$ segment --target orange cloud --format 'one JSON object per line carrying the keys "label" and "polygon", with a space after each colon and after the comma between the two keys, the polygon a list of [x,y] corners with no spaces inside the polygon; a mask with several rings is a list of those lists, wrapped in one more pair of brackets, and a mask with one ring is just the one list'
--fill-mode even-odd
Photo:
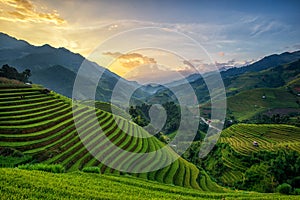
{"label": "orange cloud", "polygon": [[133,53],[123,54],[119,52],[113,52],[115,53],[110,52],[106,52],[102,54],[105,55],[111,56],[117,59],[118,62],[124,67],[130,69],[143,65],[150,64],[155,64],[157,63],[155,59],[153,58],[148,57],[138,53]]}
{"label": "orange cloud", "polygon": [[66,21],[60,17],[58,13],[56,11],[46,12],[37,11],[37,8],[31,1],[27,0],[0,0],[0,6],[2,7],[1,11],[2,13],[0,19],[10,21],[18,21],[31,22],[42,23],[40,22],[53,23],[59,25],[66,23]]}
{"label": "orange cloud", "polygon": [[222,57],[226,54],[224,52],[220,52],[217,54],[221,57]]}

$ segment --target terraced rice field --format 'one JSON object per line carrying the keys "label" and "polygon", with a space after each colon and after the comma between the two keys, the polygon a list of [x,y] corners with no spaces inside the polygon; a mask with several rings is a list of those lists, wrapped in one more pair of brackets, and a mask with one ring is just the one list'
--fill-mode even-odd
{"label": "terraced rice field", "polygon": [[0,189],[1,193],[0,198],[4,200],[9,199],[15,200],[36,199],[88,199],[135,199],[139,200],[160,199],[178,200],[193,199],[233,199],[254,199],[252,200],[263,199],[275,200],[284,199],[298,199],[297,195],[291,196],[275,194],[263,194],[254,192],[234,191],[229,191],[225,193],[203,192],[198,190],[180,187],[172,185],[161,184],[156,182],[140,179],[134,177],[105,174],[104,175],[90,174],[80,172],[76,172],[57,174],[39,171],[32,171],[16,169],[7,169],[2,168],[0,171]]}
{"label": "terraced rice field", "polygon": [[[154,151],[163,147],[165,145],[154,137],[143,138],[139,136],[149,134],[140,127],[133,123],[104,111],[96,109],[96,111],[90,107],[79,104],[73,104],[69,100],[52,92],[49,94],[43,94],[42,89],[38,88],[0,86],[0,148],[12,148],[20,151],[27,155],[31,155],[39,162],[50,164],[54,164],[59,163],[65,166],[68,171],[75,171],[90,166],[98,166],[102,173],[113,173],[118,175],[122,173],[103,164],[90,154],[81,139],[85,140],[85,144],[93,150],[102,149],[96,154],[104,157],[117,165],[122,165],[135,168],[141,168],[154,166],[159,162],[166,162],[174,156],[175,152],[171,149],[165,154],[158,154],[157,157],[141,163],[129,157],[125,157],[117,151],[110,151],[105,140],[102,138],[106,137],[113,143],[124,150],[131,152],[142,153]],[[146,179],[202,190],[223,191],[222,188],[212,182],[207,175],[201,173],[193,164],[189,163],[183,159],[181,157],[165,168],[147,173],[131,174],[132,175]],[[75,119],[78,123],[78,129],[82,130],[81,134],[85,137],[80,138],[74,123]],[[97,119],[92,118],[95,111]],[[76,115],[74,117],[72,111],[72,105],[73,110]]]}
{"label": "terraced rice field", "polygon": [[[225,143],[229,143],[231,147],[239,153],[246,155],[259,151],[263,150],[274,151],[283,148],[288,148],[300,152],[300,128],[298,127],[287,125],[279,125],[269,124],[261,125],[237,124],[239,125],[234,125],[227,129],[223,131],[220,138],[220,142]],[[253,144],[254,140],[258,143],[259,147],[255,147]]]}
{"label": "terraced rice field", "polygon": [[[294,126],[279,124],[281,125],[273,124],[264,124],[260,125],[252,124],[236,124],[224,130],[221,135],[218,142],[221,143],[228,143],[230,148],[225,148],[220,152],[222,160],[222,164],[226,167],[219,180],[224,184],[229,186],[233,186],[235,182],[243,180],[243,176],[245,171],[250,167],[246,162],[241,160],[240,156],[244,156],[249,157],[253,152],[264,151],[276,151],[282,149],[289,149],[294,150],[300,152],[300,128]],[[258,144],[258,147],[254,146],[253,143],[255,140]]]}

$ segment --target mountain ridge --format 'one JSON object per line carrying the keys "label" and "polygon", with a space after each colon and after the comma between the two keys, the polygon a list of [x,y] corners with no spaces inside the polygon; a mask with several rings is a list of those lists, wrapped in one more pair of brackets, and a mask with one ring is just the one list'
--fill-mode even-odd
{"label": "mountain ridge", "polygon": [[[19,70],[22,71],[28,68],[32,70],[32,75],[31,80],[38,84],[41,84],[48,88],[55,90],[66,96],[71,97],[74,83],[78,70],[84,60],[94,70],[102,74],[96,90],[95,99],[106,102],[110,102],[110,98],[117,82],[121,81],[122,85],[120,94],[125,97],[129,88],[139,88],[133,95],[131,103],[138,104],[142,102],[158,102],[163,103],[172,100],[176,100],[172,93],[167,89],[170,88],[183,94],[185,93],[181,89],[184,84],[190,84],[195,91],[198,98],[199,103],[203,103],[209,99],[209,94],[203,77],[209,77],[211,73],[206,73],[202,75],[198,74],[192,74],[183,79],[174,81],[164,85],[140,85],[134,81],[129,81],[106,69],[91,61],[86,60],[82,55],[73,52],[63,47],[55,48],[48,44],[40,46],[35,46],[23,40],[19,40],[4,33],[0,33],[0,65],[8,64],[15,67]],[[222,78],[226,87],[226,82],[231,80],[248,72],[255,72],[265,70],[280,65],[300,59],[300,50],[293,52],[286,52],[279,54],[274,54],[267,56],[250,65],[237,68],[231,68],[220,72]],[[97,80],[96,73],[86,71],[83,79],[95,85],[92,80]],[[59,74],[60,80],[48,71]],[[87,95],[83,92],[80,96],[87,99],[95,97],[84,97]],[[69,76],[74,78],[64,78],[63,73],[66,72],[65,76]]]}
{"label": "mountain ridge", "polygon": [[[32,75],[31,80],[38,84],[41,84],[50,89],[57,91],[66,96],[71,97],[74,83],[78,71],[83,62],[87,66],[90,71],[85,72],[83,79],[90,82],[94,85],[99,78],[97,74],[102,74],[100,81],[98,83],[96,95],[97,100],[108,102],[112,93],[113,88],[118,81],[121,81],[123,90],[118,92],[122,94],[126,92],[125,88],[130,88],[140,86],[135,82],[127,81],[127,80],[110,71],[94,62],[88,60],[78,53],[74,53],[63,47],[56,48],[49,45],[48,43],[41,46],[34,46],[23,40],[19,40],[4,33],[0,33],[0,44],[4,44],[0,48],[0,65],[7,64],[17,68],[20,72],[26,69],[31,69]],[[53,75],[46,72],[53,70],[53,66],[59,66],[61,67],[56,69],[55,73],[62,77],[53,79]],[[68,78],[63,78],[64,72],[68,72],[67,76],[69,75],[73,77],[72,79]],[[84,98],[86,94],[82,93],[81,97]],[[94,97],[86,97],[90,99]],[[43,77],[38,77],[42,75],[43,73]]]}

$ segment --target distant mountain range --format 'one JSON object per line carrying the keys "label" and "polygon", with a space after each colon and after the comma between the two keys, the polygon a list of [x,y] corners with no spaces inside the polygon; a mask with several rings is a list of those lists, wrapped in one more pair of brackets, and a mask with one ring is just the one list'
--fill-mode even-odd
{"label": "distant mountain range", "polygon": [[[293,79],[297,78],[299,75],[299,70],[294,69],[300,69],[299,61],[300,57],[300,51],[296,51],[291,53],[287,52],[278,55],[276,54],[264,57],[264,58],[250,65],[238,68],[231,68],[225,71],[220,72],[226,91],[227,96],[230,96],[246,90],[257,88],[275,88],[283,86]],[[183,96],[190,95],[184,92],[184,84],[190,84],[194,90],[198,98],[199,103],[204,103],[210,100],[210,95],[207,87],[205,81],[206,80],[210,79],[211,73],[207,73],[202,75],[197,74],[193,74],[184,79],[165,84],[171,89],[167,89],[162,87],[158,88],[156,93],[147,97],[146,101],[150,103],[162,103],[170,99],[175,100],[179,97],[174,95],[171,91],[175,91]],[[290,67],[283,67],[289,63],[293,63]]]}
{"label": "distant mountain range", "polygon": [[[90,85],[95,85],[94,79],[96,80],[95,72],[103,73],[96,90],[96,99],[102,101],[109,102],[114,88],[117,82],[121,82],[118,92],[120,96],[125,98],[127,91],[134,88],[138,88],[131,99],[133,103],[147,102],[152,103],[164,103],[164,102],[177,99],[172,91],[176,91],[181,95],[188,95],[184,89],[185,84],[189,84],[195,90],[199,103],[204,103],[210,99],[208,89],[202,76],[198,74],[193,74],[181,80],[174,81],[163,86],[151,84],[145,86],[141,86],[136,82],[126,80],[112,72],[91,61],[86,61],[84,57],[79,54],[74,53],[64,48],[55,48],[48,45],[38,46],[34,46],[25,41],[16,39],[3,33],[0,33],[0,65],[8,64],[15,67],[21,71],[29,68],[32,72],[32,77],[29,79],[35,83],[40,84],[66,96],[71,97],[75,78],[78,71],[84,60],[92,70],[85,72],[82,78],[85,80],[86,86],[79,95],[80,99],[92,99],[95,97],[89,96],[85,91],[90,89]],[[226,88],[227,95],[233,95],[247,89],[266,87],[279,87],[285,82],[277,77],[282,73],[277,71],[277,75],[272,76],[273,80],[268,77],[269,71],[259,74],[254,74],[289,63],[296,61],[300,58],[300,51],[290,53],[289,52],[267,56],[260,60],[250,65],[238,68],[231,68],[221,72],[222,77]],[[202,75],[209,77],[210,73]]]}
{"label": "distant mountain range", "polygon": [[[55,48],[48,45],[38,46],[34,46],[25,41],[16,39],[3,33],[0,33],[0,65],[7,64],[16,68],[21,71],[25,69],[30,69],[32,73],[30,80],[34,83],[40,84],[64,95],[70,97],[72,96],[73,85],[78,71],[84,60],[91,70],[84,72],[84,78],[86,85],[96,84],[91,80],[98,80],[95,74],[103,73],[98,83],[98,86],[96,92],[96,100],[109,101],[113,88],[118,81],[122,82],[122,86],[119,92],[120,94],[124,93],[130,88],[140,86],[135,82],[128,81],[93,62],[85,61],[85,58],[79,54],[74,53],[64,48]],[[95,97],[87,96],[83,88],[82,94],[78,95],[83,99],[92,99]]]}

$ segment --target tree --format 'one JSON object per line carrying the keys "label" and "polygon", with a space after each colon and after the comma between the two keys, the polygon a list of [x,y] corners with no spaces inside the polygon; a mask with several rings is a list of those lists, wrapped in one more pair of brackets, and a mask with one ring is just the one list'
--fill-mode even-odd
{"label": "tree", "polygon": [[18,80],[24,82],[28,82],[28,80],[31,75],[31,71],[28,69],[25,70],[21,73],[18,72],[17,69],[6,64],[5,65],[4,64],[0,70],[0,77],[5,77],[5,78]]}
{"label": "tree", "polygon": [[29,78],[31,75],[31,70],[29,69],[25,69],[22,73],[24,78],[24,82],[27,82]]}
{"label": "tree", "polygon": [[291,185],[287,184],[288,183],[284,183],[282,184],[277,187],[277,191],[282,194],[290,194],[292,190],[292,189]]}

